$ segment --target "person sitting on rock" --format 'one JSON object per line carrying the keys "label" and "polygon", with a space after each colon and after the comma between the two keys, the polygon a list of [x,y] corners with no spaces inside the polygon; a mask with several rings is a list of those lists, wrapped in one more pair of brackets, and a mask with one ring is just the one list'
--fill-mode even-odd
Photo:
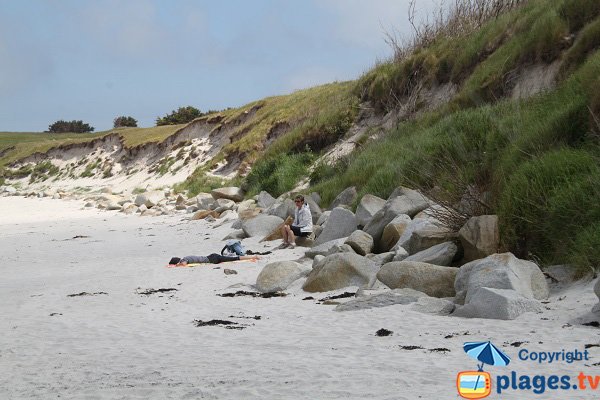
{"label": "person sitting on rock", "polygon": [[260,257],[256,255],[230,256],[226,256],[215,253],[213,253],[206,256],[186,256],[182,258],[176,257],[171,258],[168,265],[186,266],[187,264],[202,263],[209,263],[218,264],[224,262],[229,262],[243,260],[250,260],[254,261],[260,259]]}
{"label": "person sitting on rock", "polygon": [[285,225],[282,228],[283,242],[280,248],[295,248],[295,241],[296,237],[308,237],[312,232],[313,228],[312,217],[309,206],[305,202],[304,196],[300,195],[297,195],[294,200],[296,205],[294,222],[292,222],[291,226]]}

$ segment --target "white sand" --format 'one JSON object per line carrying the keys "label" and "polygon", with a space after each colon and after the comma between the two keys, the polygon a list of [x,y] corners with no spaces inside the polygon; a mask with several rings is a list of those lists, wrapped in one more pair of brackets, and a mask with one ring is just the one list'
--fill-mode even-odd
{"label": "white sand", "polygon": [[[461,350],[464,341],[492,340],[514,359],[509,367],[485,367],[493,375],[515,371],[519,374],[600,375],[600,347],[590,348],[591,361],[545,365],[517,360],[517,351],[523,348],[536,351],[583,350],[584,344],[600,344],[600,329],[578,325],[574,318],[584,316],[597,301],[590,282],[553,296],[544,313],[523,315],[515,321],[473,320],[418,314],[401,305],[353,312],[334,312],[332,306],[302,300],[307,295],[297,282],[285,298],[222,298],[215,294],[249,288],[225,289],[236,283],[253,284],[260,269],[269,261],[297,258],[303,250],[280,250],[260,262],[231,264],[224,266],[238,271],[238,275],[227,275],[215,267],[165,269],[169,257],[220,251],[222,237],[230,231],[227,225],[213,230],[206,221],[186,221],[182,216],[144,217],[81,209],[81,202],[0,197],[0,275],[0,399],[454,399],[459,398],[455,388],[456,373],[476,368],[476,362]],[[585,391],[548,391],[543,395],[511,390],[489,398],[524,399],[598,399],[598,392]],[[225,319],[249,326],[242,330],[232,330],[217,326],[195,327],[192,320]],[[178,288],[176,292],[144,296],[135,292],[137,288]],[[254,240],[243,241],[248,248],[259,251],[265,249]],[[66,297],[83,291],[108,293],[92,296]],[[395,332],[389,337],[374,336],[381,327]],[[403,350],[398,346],[421,345],[423,349]],[[435,348],[448,348],[450,352],[430,352]],[[527,342],[517,349],[509,343]],[[260,321],[240,317],[261,316]],[[311,294],[320,299],[328,294]]]}

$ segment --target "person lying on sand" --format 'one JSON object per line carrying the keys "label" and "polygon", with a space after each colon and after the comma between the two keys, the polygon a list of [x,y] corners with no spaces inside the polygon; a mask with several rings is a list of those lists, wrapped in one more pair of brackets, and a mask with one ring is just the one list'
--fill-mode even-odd
{"label": "person lying on sand", "polygon": [[224,262],[229,262],[241,260],[257,260],[261,258],[256,255],[230,256],[225,256],[213,253],[207,256],[186,256],[182,258],[174,257],[170,260],[169,264],[171,265],[184,266],[188,264],[199,263],[211,263],[216,264]]}
{"label": "person lying on sand", "polygon": [[295,248],[295,240],[296,236],[301,237],[306,237],[310,235],[313,229],[312,216],[309,207],[305,202],[304,196],[300,195],[297,195],[294,200],[296,205],[294,221],[291,226],[285,225],[281,228],[282,236],[283,234],[283,244],[278,248]]}

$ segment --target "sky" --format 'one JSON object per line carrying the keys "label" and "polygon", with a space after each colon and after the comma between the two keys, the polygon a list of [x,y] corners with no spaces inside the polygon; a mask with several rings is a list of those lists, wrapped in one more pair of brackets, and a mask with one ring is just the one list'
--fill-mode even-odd
{"label": "sky", "polygon": [[[105,0],[0,0],[0,131],[44,131],[56,120],[82,120],[100,131],[112,128],[114,117],[133,116],[141,127],[154,126],[156,118],[168,114],[179,107],[191,105],[203,111],[241,106],[255,100],[329,82],[357,79],[378,61],[388,59],[393,52],[384,39],[386,31],[408,37],[412,32],[407,18],[409,0]],[[416,13],[423,18],[437,8],[436,0],[416,0]]]}

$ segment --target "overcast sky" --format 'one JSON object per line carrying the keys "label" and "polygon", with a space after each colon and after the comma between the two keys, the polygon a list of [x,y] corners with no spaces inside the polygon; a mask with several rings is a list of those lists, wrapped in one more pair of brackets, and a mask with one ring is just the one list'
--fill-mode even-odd
{"label": "overcast sky", "polygon": [[[236,107],[267,96],[290,93],[295,90],[329,82],[356,79],[376,62],[391,56],[391,50],[384,40],[386,30],[410,35],[407,17],[408,0],[239,0],[235,1],[167,0],[0,0],[0,131],[45,131],[55,120],[82,120],[95,127],[96,131],[110,129],[114,118],[120,115],[133,116],[141,127],[153,126],[157,116],[162,116],[181,106],[191,105],[203,110]],[[424,16],[434,7],[435,0],[417,0],[417,11]]]}

